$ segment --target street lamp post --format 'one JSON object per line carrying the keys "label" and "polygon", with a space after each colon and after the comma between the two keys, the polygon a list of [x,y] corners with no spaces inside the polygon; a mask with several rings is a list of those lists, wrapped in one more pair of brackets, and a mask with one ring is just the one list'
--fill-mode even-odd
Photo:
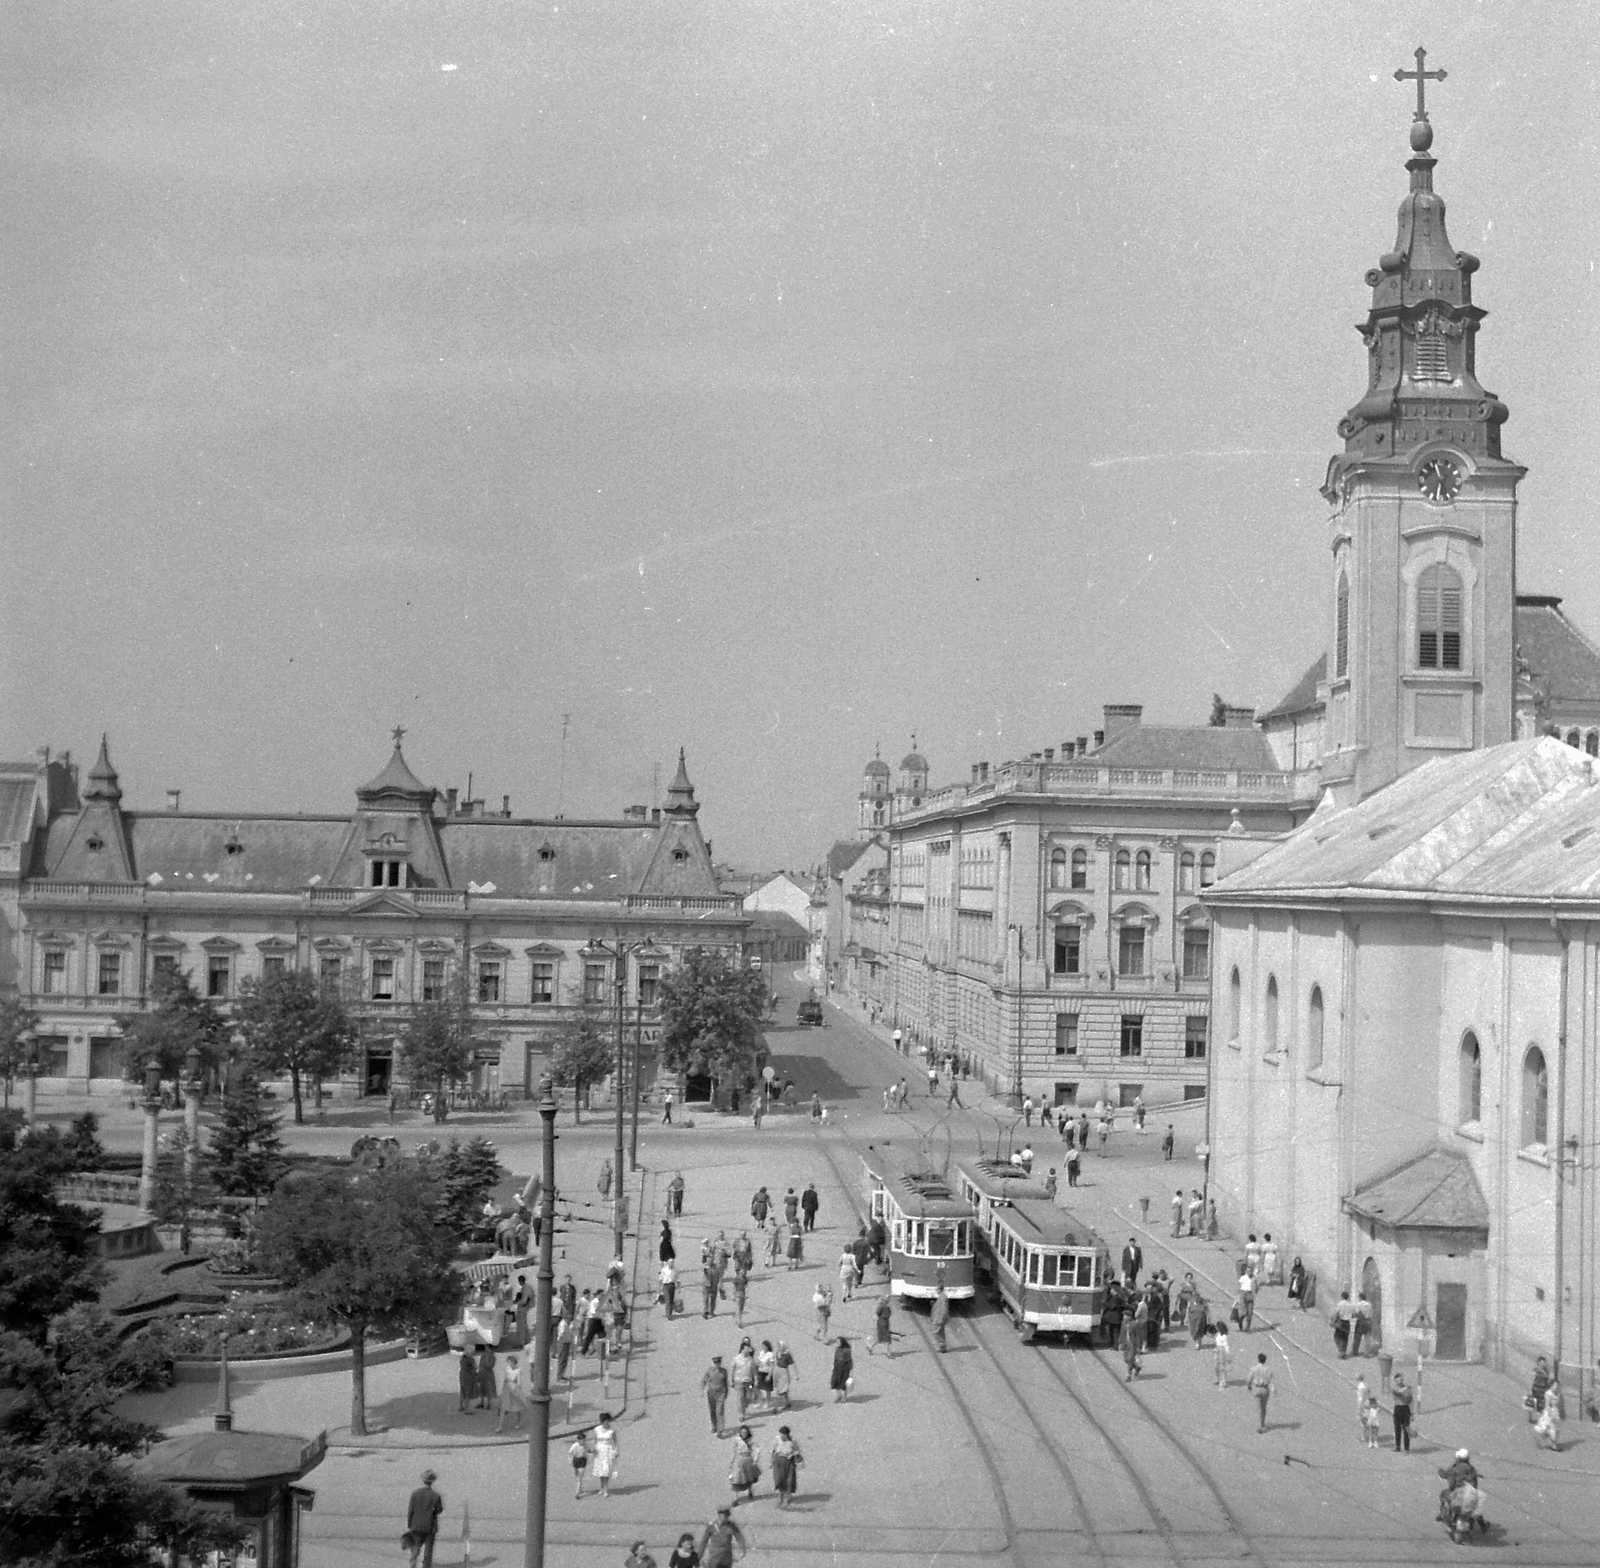
{"label": "street lamp post", "polygon": [[639,1170],[638,1155],[638,1141],[640,1114],[640,1095],[642,1032],[644,1002],[641,995],[636,1002],[636,1008],[632,1068],[631,1120],[629,1158],[630,1173]]}
{"label": "street lamp post", "polygon": [[1009,928],[1015,932],[1017,940],[1017,979],[1016,1004],[1017,1008],[1013,1089],[1014,1105],[1020,1109],[1024,1097],[1023,1078],[1023,995],[1024,927],[1018,923]]}
{"label": "street lamp post", "polygon": [[33,1127],[36,1117],[37,1081],[40,1066],[37,1043],[30,1038],[25,1049],[26,1053],[22,1062],[23,1084],[23,1112],[26,1125]]}
{"label": "street lamp post", "polygon": [[[626,1202],[624,1178],[624,1091],[628,1080],[625,1035],[625,998],[628,955],[649,946],[648,940],[623,941],[620,927],[615,927],[611,949],[598,937],[591,938],[590,950],[608,952],[614,956],[615,1048],[613,1236],[615,1258],[621,1259],[624,1254],[626,1228],[624,1218]],[[633,1090],[636,1102],[638,1090],[636,1054]]]}
{"label": "street lamp post", "polygon": [[143,1106],[144,1114],[143,1147],[139,1195],[140,1208],[148,1213],[153,1211],[156,1175],[158,1128],[158,1118],[161,1105],[160,1066],[153,1058],[145,1069]]}
{"label": "street lamp post", "polygon": [[185,1180],[193,1180],[199,1137],[199,1111],[201,1084],[201,1056],[197,1046],[191,1046],[185,1057],[185,1122],[187,1137],[184,1158]]}
{"label": "street lamp post", "polygon": [[535,1341],[528,1448],[525,1544],[525,1568],[543,1568],[548,1472],[548,1448],[550,1421],[550,1354],[553,1282],[553,1240],[555,1224],[555,1123],[557,1111],[553,1078],[547,1074],[541,1078],[539,1112],[542,1122],[542,1191],[540,1201],[539,1262],[536,1279]]}

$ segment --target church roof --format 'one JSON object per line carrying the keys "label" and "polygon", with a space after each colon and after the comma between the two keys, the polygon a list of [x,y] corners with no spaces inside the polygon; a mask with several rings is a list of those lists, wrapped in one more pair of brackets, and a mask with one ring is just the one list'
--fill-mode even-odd
{"label": "church roof", "polygon": [[927,760],[919,753],[914,750],[903,757],[900,764],[900,769],[927,773],[929,766]]}
{"label": "church roof", "polygon": [[1129,727],[1091,754],[1093,762],[1114,767],[1174,768],[1219,771],[1280,772],[1266,737],[1257,729],[1207,726],[1156,726],[1140,724]]}
{"label": "church roof", "polygon": [[390,794],[432,797],[432,789],[418,780],[405,761],[400,742],[397,737],[392,755],[385,767],[375,778],[357,790],[358,798]]}
{"label": "church roof", "polygon": [[1294,716],[1312,709],[1320,710],[1322,705],[1318,700],[1318,686],[1326,678],[1327,656],[1324,651],[1312,664],[1279,702],[1257,715],[1258,722],[1265,722],[1277,718]]}
{"label": "church roof", "polygon": [[1600,762],[1549,736],[1430,760],[1354,806],[1337,810],[1324,803],[1300,829],[1212,887],[1207,896],[1221,902],[1253,902],[1270,895],[1370,891],[1498,901],[1600,898]]}
{"label": "church roof", "polygon": [[864,774],[870,776],[888,776],[891,770],[888,765],[879,758],[874,758],[865,765]]}
{"label": "church roof", "polygon": [[1542,697],[1549,702],[1585,701],[1600,702],[1600,650],[1561,612],[1559,596],[1518,595],[1515,613],[1515,637],[1517,649]]}
{"label": "church roof", "polygon": [[1410,1159],[1396,1169],[1360,1187],[1345,1202],[1346,1209],[1353,1214],[1391,1228],[1487,1231],[1489,1223],[1487,1204],[1469,1159],[1459,1153],[1434,1147]]}

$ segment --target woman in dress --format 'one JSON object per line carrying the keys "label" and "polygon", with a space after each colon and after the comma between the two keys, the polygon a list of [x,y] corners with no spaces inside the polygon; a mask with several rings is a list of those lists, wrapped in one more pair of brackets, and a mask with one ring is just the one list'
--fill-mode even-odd
{"label": "woman in dress", "polygon": [[790,1271],[795,1271],[800,1268],[803,1260],[803,1252],[802,1233],[798,1224],[790,1226],[787,1247],[787,1253]]}
{"label": "woman in dress", "polygon": [[853,1373],[853,1359],[848,1338],[841,1336],[837,1342],[829,1385],[835,1394],[836,1402],[846,1401]]}
{"label": "woman in dress", "polygon": [[619,1452],[618,1438],[609,1412],[602,1412],[593,1433],[593,1471],[602,1497],[609,1497],[609,1484],[616,1471]]}
{"label": "woman in dress", "polygon": [[1300,1257],[1296,1256],[1290,1270],[1287,1293],[1288,1299],[1297,1302],[1302,1312],[1305,1308],[1306,1270]]}
{"label": "woman in dress", "polygon": [[1542,1409],[1535,1426],[1535,1440],[1537,1446],[1547,1446],[1558,1453],[1561,1449],[1560,1438],[1561,1398],[1559,1381],[1552,1380],[1545,1389],[1542,1398]]}
{"label": "woman in dress", "polygon": [[794,1359],[786,1342],[780,1339],[777,1345],[773,1375],[773,1404],[783,1411],[789,1410],[791,1385],[795,1374]]}
{"label": "woman in dress", "polygon": [[1228,1335],[1228,1322],[1224,1319],[1219,1319],[1215,1325],[1214,1369],[1218,1388],[1225,1389],[1228,1385],[1228,1374],[1231,1367],[1231,1347]]}
{"label": "woman in dress", "polygon": [[701,1560],[700,1555],[696,1547],[694,1533],[686,1532],[679,1536],[677,1545],[668,1561],[668,1568],[700,1568]]}
{"label": "woman in dress", "polygon": [[676,1256],[675,1245],[670,1223],[664,1219],[661,1226],[661,1234],[658,1246],[659,1261],[663,1263],[674,1260]]}
{"label": "woman in dress", "polygon": [[858,1277],[858,1272],[855,1254],[849,1247],[841,1252],[838,1267],[840,1284],[841,1298],[846,1303],[852,1300]]}
{"label": "woman in dress", "polygon": [[1146,1338],[1148,1322],[1148,1308],[1144,1297],[1140,1297],[1134,1312],[1123,1320],[1120,1349],[1127,1368],[1125,1381],[1131,1382],[1139,1369],[1139,1357]]}
{"label": "woman in dress", "polygon": [[1282,1284],[1281,1253],[1270,1233],[1265,1233],[1262,1242],[1262,1282],[1274,1286]]}
{"label": "woman in dress", "polygon": [[824,1283],[819,1283],[814,1292],[812,1301],[817,1322],[814,1336],[827,1343],[829,1339],[829,1324],[832,1306],[832,1296],[831,1287]]}
{"label": "woman in dress", "polygon": [[1253,1280],[1259,1279],[1262,1265],[1262,1247],[1252,1232],[1248,1237],[1243,1265],[1243,1269],[1249,1272]]}
{"label": "woman in dress", "polygon": [[891,1326],[892,1298],[886,1293],[879,1301],[875,1311],[873,1340],[869,1341],[869,1355],[875,1354],[875,1346],[882,1346],[888,1355],[892,1356],[892,1330]]}
{"label": "woman in dress", "polygon": [[765,1247],[765,1260],[769,1269],[775,1269],[778,1260],[783,1255],[784,1241],[784,1226],[782,1222],[775,1219],[773,1228],[768,1235]]}
{"label": "woman in dress", "polygon": [[741,1492],[745,1500],[754,1502],[754,1487],[761,1473],[755,1454],[751,1427],[741,1426],[738,1430],[730,1463],[729,1483],[734,1493],[735,1505],[741,1500]]}
{"label": "woman in dress", "polygon": [[528,1407],[522,1384],[522,1372],[519,1357],[514,1355],[508,1358],[505,1373],[500,1390],[496,1432],[502,1431],[508,1413],[512,1418],[512,1425],[519,1430],[522,1426],[524,1413]]}
{"label": "woman in dress", "polygon": [[458,1369],[459,1400],[457,1409],[461,1412],[467,1412],[470,1404],[477,1398],[477,1370],[471,1348],[463,1349]]}
{"label": "woman in dress", "polygon": [[781,1426],[770,1453],[772,1477],[779,1508],[787,1508],[792,1502],[797,1490],[798,1469],[804,1460],[798,1444],[794,1441],[788,1426]]}
{"label": "woman in dress", "polygon": [[763,1403],[770,1406],[775,1385],[776,1355],[771,1340],[764,1340],[756,1358],[755,1386],[757,1398]]}
{"label": "woman in dress", "polygon": [[498,1392],[497,1379],[495,1370],[496,1354],[493,1348],[486,1344],[480,1344],[477,1353],[476,1378],[476,1395],[480,1409],[489,1410],[497,1403]]}

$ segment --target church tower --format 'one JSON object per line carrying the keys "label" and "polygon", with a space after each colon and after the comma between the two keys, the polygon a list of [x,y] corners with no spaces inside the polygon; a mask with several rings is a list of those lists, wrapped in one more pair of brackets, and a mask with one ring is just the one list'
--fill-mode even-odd
{"label": "church tower", "polygon": [[1475,337],[1486,312],[1473,304],[1471,284],[1479,260],[1451,247],[1445,231],[1445,205],[1433,188],[1432,130],[1424,106],[1424,84],[1446,73],[1424,70],[1425,51],[1416,51],[1417,71],[1395,74],[1417,82],[1417,109],[1410,129],[1409,190],[1400,207],[1396,243],[1366,275],[1373,302],[1360,331],[1368,353],[1368,389],[1337,427],[1346,447],[1331,460],[1322,493],[1332,508],[1328,640],[1321,781],[1342,805],[1359,800],[1431,757],[1513,739],[1516,487],[1525,470],[1501,455],[1500,432],[1509,412],[1475,377]]}
{"label": "church tower", "polygon": [[858,799],[858,820],[855,836],[858,841],[869,840],[889,827],[891,807],[889,766],[876,753],[874,758],[866,764],[863,773],[861,790]]}

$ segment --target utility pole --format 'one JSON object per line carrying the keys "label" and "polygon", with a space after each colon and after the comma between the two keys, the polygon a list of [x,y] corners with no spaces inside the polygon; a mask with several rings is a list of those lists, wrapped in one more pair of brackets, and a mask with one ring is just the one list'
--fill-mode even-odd
{"label": "utility pole", "polygon": [[1023,1080],[1023,983],[1024,931],[1021,924],[1012,926],[1017,938],[1017,1009],[1013,1091],[1015,1107],[1020,1109],[1024,1097]]}
{"label": "utility pole", "polygon": [[557,1111],[552,1077],[547,1074],[541,1078],[539,1111],[542,1121],[542,1191],[540,1201],[540,1239],[536,1291],[535,1340],[527,1465],[527,1489],[525,1543],[525,1568],[543,1568],[548,1476],[548,1447],[550,1423],[550,1357],[553,1279],[553,1241],[555,1222],[555,1122]]}
{"label": "utility pole", "polygon": [[629,1159],[630,1173],[639,1170],[638,1155],[638,1141],[640,1114],[640,1091],[641,1071],[643,999],[642,995],[637,998],[634,1037],[632,1072],[633,1077]]}

